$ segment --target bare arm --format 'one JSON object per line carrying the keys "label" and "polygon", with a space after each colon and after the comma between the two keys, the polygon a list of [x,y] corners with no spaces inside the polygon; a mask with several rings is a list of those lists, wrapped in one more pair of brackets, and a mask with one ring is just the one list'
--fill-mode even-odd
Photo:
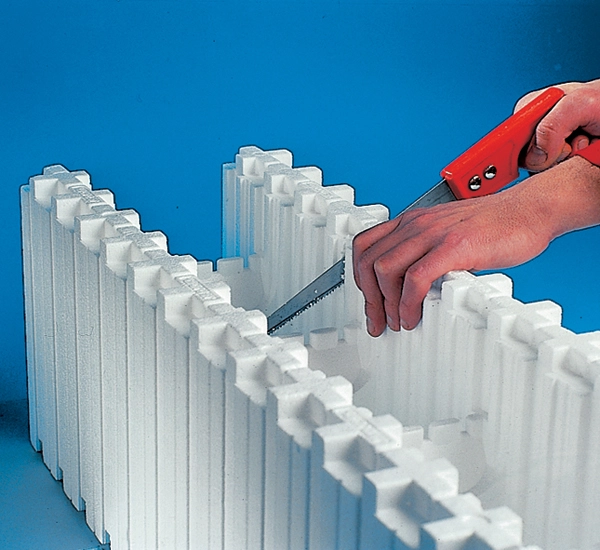
{"label": "bare arm", "polygon": [[[594,81],[592,93],[586,92],[587,99],[563,104],[563,114],[556,122],[553,113],[569,96],[570,91],[539,125],[525,161],[526,168],[544,170],[499,194],[439,205],[432,208],[409,211],[400,217],[374,227],[356,236],[353,244],[355,280],[364,295],[368,331],[373,336],[381,335],[387,324],[392,330],[413,329],[421,318],[422,301],[435,280],[449,271],[457,269],[476,270],[510,267],[524,262],[541,253],[552,239],[569,231],[600,223],[600,168],[579,157],[562,160],[600,135],[600,81]],[[595,113],[591,119],[586,111],[575,107],[583,100]],[[540,163],[535,150],[536,146],[543,150],[544,161]],[[575,121],[565,124],[563,116],[576,117]],[[531,94],[523,98],[523,104],[533,98]],[[584,84],[563,85],[575,86],[573,93]]]}

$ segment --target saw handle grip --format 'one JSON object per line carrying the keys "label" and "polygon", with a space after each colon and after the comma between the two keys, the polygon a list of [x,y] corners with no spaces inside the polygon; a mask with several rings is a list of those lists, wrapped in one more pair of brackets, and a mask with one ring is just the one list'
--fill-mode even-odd
{"label": "saw handle grip", "polygon": [[512,115],[453,161],[440,174],[446,180],[456,198],[462,199],[492,194],[516,179],[519,174],[519,156],[524,147],[528,144],[538,123],[556,104],[566,94],[560,88],[550,87],[521,109]]}

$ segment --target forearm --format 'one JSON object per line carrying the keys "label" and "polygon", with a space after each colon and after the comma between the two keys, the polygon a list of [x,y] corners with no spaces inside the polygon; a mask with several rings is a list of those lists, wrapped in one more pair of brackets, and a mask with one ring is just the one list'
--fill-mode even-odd
{"label": "forearm", "polygon": [[575,156],[541,173],[529,178],[513,188],[520,196],[522,204],[528,205],[527,214],[532,216],[542,230],[548,232],[547,237],[549,241],[567,232],[600,224],[600,168],[580,157]]}
{"label": "forearm", "polygon": [[600,168],[579,157],[573,157],[502,192],[489,196],[442,204],[431,208],[410,211],[399,218],[374,227],[356,237],[354,243],[354,273],[357,284],[365,296],[369,333],[374,336],[381,334],[387,325],[394,330],[414,328],[421,317],[421,304],[433,281],[448,271],[458,269],[472,270],[495,269],[518,265],[541,253],[552,239],[569,231],[600,224]]}

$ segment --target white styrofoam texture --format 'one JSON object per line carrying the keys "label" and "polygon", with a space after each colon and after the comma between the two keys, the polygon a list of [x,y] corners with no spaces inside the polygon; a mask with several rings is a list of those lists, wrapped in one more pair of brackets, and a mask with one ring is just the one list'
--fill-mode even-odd
{"label": "white styrofoam texture", "polygon": [[266,335],[266,315],[349,250],[353,234],[387,218],[384,206],[355,207],[350,185],[323,186],[318,167],[292,168],[292,153],[245,147],[223,170],[224,256],[216,265],[168,253],[164,234],[141,232],[135,211],[116,211],[111,193],[91,188],[88,174],[51,166],[21,190],[31,440],[77,509],[86,508],[86,520],[102,542],[110,540],[112,548],[267,548],[523,548],[524,543],[553,548],[592,548],[600,539],[595,518],[600,482],[594,458],[600,446],[595,386],[600,360],[599,333],[576,335],[560,327],[560,308],[550,302],[524,305],[512,298],[510,280],[500,274],[476,277],[464,272],[450,273],[435,285],[424,304],[424,322],[415,330],[370,338],[364,330],[363,299],[353,283],[349,260],[345,285],[272,337]]}

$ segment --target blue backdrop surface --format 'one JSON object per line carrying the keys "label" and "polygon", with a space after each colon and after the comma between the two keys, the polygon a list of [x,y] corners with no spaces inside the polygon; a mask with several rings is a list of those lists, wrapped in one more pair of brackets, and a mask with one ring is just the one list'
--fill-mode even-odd
{"label": "blue backdrop surface", "polygon": [[[119,207],[139,210],[144,230],[161,229],[170,237],[170,251],[215,260],[220,256],[220,168],[242,145],[292,149],[296,165],[317,164],[324,170],[326,183],[346,182],[356,187],[358,203],[385,203],[393,214],[439,180],[439,169],[508,115],[517,99],[529,90],[563,81],[592,79],[600,76],[600,42],[597,38],[600,9],[594,2],[488,1],[356,2],[212,2],[107,0],[80,2],[5,2],[0,22],[2,123],[0,127],[4,198],[0,206],[5,232],[0,247],[2,262],[0,293],[5,314],[0,359],[0,402],[25,396],[25,371],[18,188],[46,165],[56,163],[90,172],[95,188],[108,187],[115,192]],[[525,301],[551,299],[563,305],[565,326],[579,332],[600,329],[600,300],[597,282],[600,229],[594,228],[557,239],[540,258],[507,272],[515,279],[515,296]]]}

